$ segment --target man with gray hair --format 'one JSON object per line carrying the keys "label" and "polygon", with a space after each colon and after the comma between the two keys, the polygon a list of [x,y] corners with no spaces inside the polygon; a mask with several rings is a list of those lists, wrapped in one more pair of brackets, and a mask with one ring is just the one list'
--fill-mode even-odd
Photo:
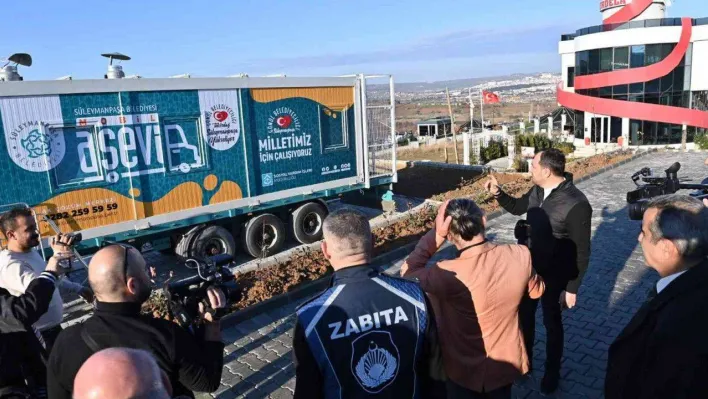
{"label": "man with gray hair", "polygon": [[414,282],[385,275],[372,265],[373,239],[367,217],[355,211],[345,209],[334,212],[327,217],[323,225],[324,240],[321,245],[322,252],[335,271],[330,288],[298,308],[293,344],[296,376],[295,398],[322,398],[329,397],[365,398],[374,397],[399,398],[435,398],[428,378],[436,369],[430,364],[437,345],[433,319],[423,290]]}
{"label": "man with gray hair", "polygon": [[109,348],[98,352],[91,356],[81,367],[75,378],[73,395],[73,399],[101,399],[105,398],[118,399],[169,399],[171,394],[171,386],[168,378],[160,369],[152,355],[146,351],[142,350],[125,348]]}
{"label": "man with gray hair", "polygon": [[699,200],[688,196],[669,195],[654,199],[650,202],[644,215],[639,240],[648,266],[658,272],[660,279],[653,288],[646,303],[642,306],[610,347],[605,385],[605,395],[607,399],[656,398],[708,398],[708,308],[708,207]]}

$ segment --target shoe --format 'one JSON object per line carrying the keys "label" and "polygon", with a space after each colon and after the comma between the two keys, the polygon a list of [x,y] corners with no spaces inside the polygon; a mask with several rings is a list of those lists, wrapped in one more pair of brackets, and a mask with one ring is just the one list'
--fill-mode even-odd
{"label": "shoe", "polygon": [[560,374],[559,372],[547,371],[544,376],[541,382],[541,388],[540,386],[541,393],[546,394],[550,394],[556,391],[559,384]]}

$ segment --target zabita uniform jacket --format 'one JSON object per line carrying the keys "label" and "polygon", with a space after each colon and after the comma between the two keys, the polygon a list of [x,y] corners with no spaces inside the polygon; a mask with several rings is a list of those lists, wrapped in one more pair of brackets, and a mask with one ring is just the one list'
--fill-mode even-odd
{"label": "zabita uniform jacket", "polygon": [[298,309],[293,344],[297,377],[295,398],[428,398],[430,388],[431,360],[438,351],[434,319],[424,293],[417,283],[380,274],[377,269],[369,265],[342,268],[334,274],[331,287]]}

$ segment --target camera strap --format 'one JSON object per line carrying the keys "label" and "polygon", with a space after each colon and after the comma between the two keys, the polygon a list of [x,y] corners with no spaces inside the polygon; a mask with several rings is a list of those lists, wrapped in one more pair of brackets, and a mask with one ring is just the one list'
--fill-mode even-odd
{"label": "camera strap", "polygon": [[469,246],[459,250],[458,253],[458,257],[464,252],[470,249],[475,247],[480,246],[488,242],[487,238],[486,240],[485,238],[484,240],[480,242]]}
{"label": "camera strap", "polygon": [[84,325],[81,329],[81,334],[80,332],[81,337],[84,342],[93,352],[94,353],[98,352],[102,349],[100,345],[90,336]]}

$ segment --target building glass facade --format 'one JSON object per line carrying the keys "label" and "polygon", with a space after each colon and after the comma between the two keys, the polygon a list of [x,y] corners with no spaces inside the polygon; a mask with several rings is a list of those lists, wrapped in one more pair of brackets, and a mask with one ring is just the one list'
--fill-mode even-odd
{"label": "building glass facade", "polygon": [[[666,76],[647,82],[584,90],[576,90],[577,94],[626,101],[631,101],[687,108],[691,107],[695,108],[704,107],[708,110],[708,95],[704,92],[697,92],[692,94],[689,90],[691,81],[692,45],[690,45],[685,57],[681,61],[679,65]],[[631,68],[645,67],[663,61],[672,51],[676,44],[664,43],[588,50],[576,53],[575,77]],[[682,126],[674,124],[634,120],[630,120],[629,145],[657,145],[681,143]],[[615,142],[619,136],[615,131],[621,131],[621,118],[611,118],[611,141]],[[692,142],[696,129],[688,129],[687,141]],[[576,125],[576,135],[582,132]]]}

